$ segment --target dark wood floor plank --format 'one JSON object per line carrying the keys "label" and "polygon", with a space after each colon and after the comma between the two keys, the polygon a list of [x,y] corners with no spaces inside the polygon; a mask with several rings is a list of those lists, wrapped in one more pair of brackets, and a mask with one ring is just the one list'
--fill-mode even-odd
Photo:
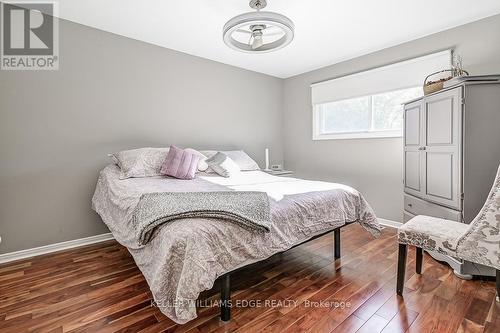
{"label": "dark wood floor plank", "polygon": [[[457,330],[456,332],[459,333],[483,333],[485,329],[485,327],[483,326],[468,320],[469,319],[463,319],[460,326]],[[494,332],[498,332],[498,329]]]}
{"label": "dark wood floor plank", "polygon": [[332,331],[332,333],[334,333],[355,332],[365,324],[366,320],[362,319],[361,319],[353,314],[354,315],[351,315]]}
{"label": "dark wood floor plank", "polygon": [[482,333],[498,333],[498,332],[500,328],[500,320],[498,319],[491,321],[487,321],[484,326],[484,332]]}
{"label": "dark wood floor plank", "polygon": [[[177,333],[260,332],[430,332],[500,332],[500,307],[494,300],[494,283],[482,281],[463,281],[454,276],[450,268],[437,262],[425,253],[423,275],[415,274],[415,249],[409,248],[404,297],[395,296],[395,284],[397,253],[397,241],[394,229],[386,229],[378,239],[374,239],[357,224],[342,229],[342,258],[333,260],[333,235],[326,235],[233,275],[232,302],[258,300],[272,304],[259,307],[236,307],[232,309],[232,320],[228,322],[219,321],[219,307],[199,307],[197,318],[183,325],[177,324],[161,313],[160,309],[151,306],[151,294],[144,279],[127,250],[114,241],[106,242],[0,265],[0,333],[42,332],[105,332]],[[217,281],[213,289],[202,293],[201,300],[218,300],[219,290]],[[350,306],[325,306],[320,304],[345,304]]]}
{"label": "dark wood floor plank", "polygon": [[359,328],[360,329],[355,332],[360,333],[376,333],[380,332],[385,328],[388,323],[386,319],[379,316],[375,314],[364,323],[364,325]]}
{"label": "dark wood floor plank", "polygon": [[362,319],[367,320],[377,312],[388,300],[394,293],[394,286],[396,282],[395,276],[394,277],[380,289],[376,293],[357,309],[354,313],[357,317]]}
{"label": "dark wood floor plank", "polygon": [[[279,332],[290,327],[307,327],[307,322],[311,323],[313,320],[309,321],[310,317],[307,315],[314,309],[315,305],[320,303],[323,300],[327,299],[332,295],[349,285],[346,281],[345,282],[340,274],[334,278],[333,283],[330,282],[324,286],[323,286],[315,293],[292,309],[283,315],[263,329],[263,332]],[[289,328],[292,331],[296,328]]]}
{"label": "dark wood floor plank", "polygon": [[444,310],[449,306],[449,301],[437,296],[432,296],[430,301],[426,308],[427,309],[422,309],[419,315],[409,328],[408,331],[410,333],[425,332],[438,332],[437,329],[441,320],[448,318],[442,317]]}
{"label": "dark wood floor plank", "polygon": [[0,267],[0,277],[7,274],[7,273],[20,270],[24,270],[29,267],[30,267],[31,263],[31,262],[27,261],[29,262],[23,262],[16,264],[9,264],[1,266]]}
{"label": "dark wood floor plank", "polygon": [[474,298],[468,307],[467,312],[466,312],[464,317],[469,320],[481,325],[484,325],[491,304],[484,300],[478,298]]}
{"label": "dark wood floor plank", "polygon": [[382,331],[384,333],[402,333],[406,331],[413,323],[419,314],[409,309],[402,307],[400,311],[398,311],[384,328]]}

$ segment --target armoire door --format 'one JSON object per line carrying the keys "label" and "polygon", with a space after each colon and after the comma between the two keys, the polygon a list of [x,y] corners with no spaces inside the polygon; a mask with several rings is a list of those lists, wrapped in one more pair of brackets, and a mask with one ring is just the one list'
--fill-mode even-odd
{"label": "armoire door", "polygon": [[406,193],[421,197],[424,194],[423,189],[423,183],[422,172],[423,164],[421,152],[421,148],[423,145],[423,130],[422,125],[424,120],[423,113],[422,101],[421,100],[405,105],[404,110],[404,176],[404,190]]}
{"label": "armoire door", "polygon": [[424,144],[421,148],[423,165],[422,172],[424,198],[430,201],[456,209],[461,209],[461,178],[462,116],[462,87],[450,90],[424,98],[424,108],[423,112],[424,118]]}

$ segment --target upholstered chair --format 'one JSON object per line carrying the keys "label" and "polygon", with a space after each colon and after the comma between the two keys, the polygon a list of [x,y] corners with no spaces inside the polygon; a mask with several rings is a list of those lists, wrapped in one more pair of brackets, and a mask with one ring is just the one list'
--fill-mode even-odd
{"label": "upholstered chair", "polygon": [[468,224],[421,215],[415,217],[400,227],[398,231],[399,251],[397,285],[397,294],[402,296],[404,285],[407,251],[407,245],[416,246],[416,273],[421,275],[423,254],[423,250],[434,251],[446,255],[495,268],[496,274],[497,302],[499,301],[500,287],[500,167],[499,167],[493,186],[482,209],[472,222]]}

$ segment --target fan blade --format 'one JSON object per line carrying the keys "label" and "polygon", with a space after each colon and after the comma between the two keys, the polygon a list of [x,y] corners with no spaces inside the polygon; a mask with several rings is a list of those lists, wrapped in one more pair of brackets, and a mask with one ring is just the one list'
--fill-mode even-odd
{"label": "fan blade", "polygon": [[253,51],[254,50],[260,48],[263,44],[262,36],[256,36],[253,41],[251,45]]}
{"label": "fan blade", "polygon": [[251,36],[252,32],[245,30],[241,29],[237,29],[236,32],[248,34],[250,34]]}
{"label": "fan blade", "polygon": [[284,35],[284,33],[282,32],[276,32],[274,33],[264,33],[264,36],[271,36]]}
{"label": "fan blade", "polygon": [[267,26],[265,30],[267,32],[271,32],[269,33],[276,32],[282,32],[283,30],[282,28],[275,26]]}

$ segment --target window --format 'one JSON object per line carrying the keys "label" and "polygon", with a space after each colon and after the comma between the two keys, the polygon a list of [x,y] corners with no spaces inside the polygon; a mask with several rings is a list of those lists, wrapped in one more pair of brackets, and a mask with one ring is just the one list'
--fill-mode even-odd
{"label": "window", "polygon": [[451,68],[452,50],[448,50],[436,53],[385,66],[317,83],[311,85],[313,133],[313,140],[365,138],[388,137],[402,137],[403,115],[402,103],[421,96],[423,92],[421,88],[425,77],[429,74],[445,69]]}
{"label": "window", "polygon": [[402,136],[403,114],[402,103],[422,95],[422,87],[415,87],[413,88],[405,89],[333,102],[319,104],[315,105],[315,110],[318,128],[316,135],[317,139],[379,137]]}

